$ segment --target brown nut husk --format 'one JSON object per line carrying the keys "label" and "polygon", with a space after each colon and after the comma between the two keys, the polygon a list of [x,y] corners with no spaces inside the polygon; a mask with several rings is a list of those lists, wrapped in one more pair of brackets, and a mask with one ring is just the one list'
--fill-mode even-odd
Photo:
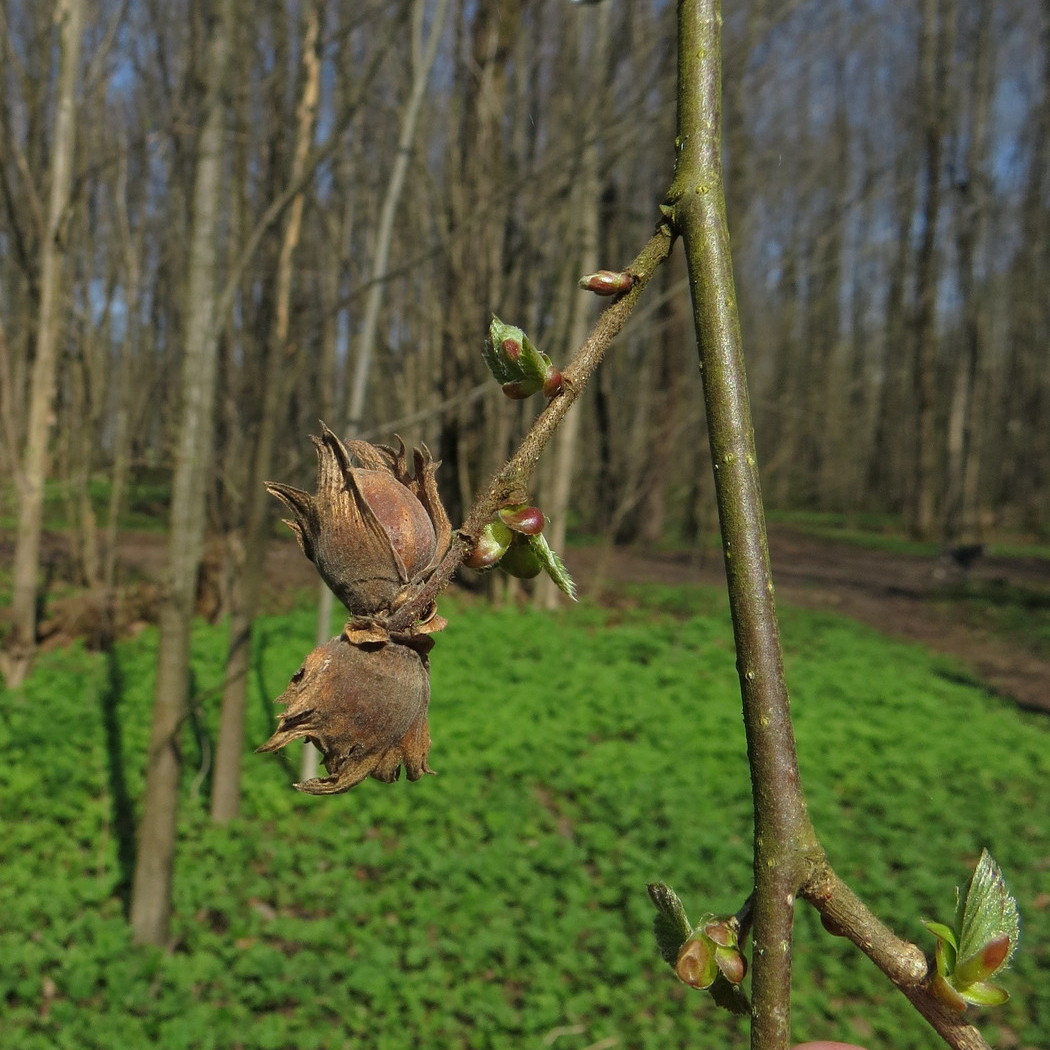
{"label": "brown nut husk", "polygon": [[287,704],[275,732],[258,752],[276,751],[299,737],[312,742],[321,750],[329,776],[295,784],[296,789],[310,794],[323,795],[346,792],[368,777],[389,783],[397,779],[403,766],[409,781],[433,772],[426,763],[431,743],[426,715],[429,698],[429,666],[426,654],[433,642],[423,635],[410,646],[397,642],[354,644],[343,634],[312,650],[277,702]]}
{"label": "brown nut husk", "polygon": [[268,483],[266,489],[288,507],[294,518],[286,521],[296,534],[300,546],[329,587],[354,616],[376,616],[392,612],[407,596],[409,588],[432,572],[451,542],[451,527],[436,489],[436,464],[425,447],[413,453],[414,471],[410,471],[404,444],[397,449],[361,441],[343,442],[322,422],[322,435],[313,439],[318,454],[318,477],[315,495],[284,484]]}

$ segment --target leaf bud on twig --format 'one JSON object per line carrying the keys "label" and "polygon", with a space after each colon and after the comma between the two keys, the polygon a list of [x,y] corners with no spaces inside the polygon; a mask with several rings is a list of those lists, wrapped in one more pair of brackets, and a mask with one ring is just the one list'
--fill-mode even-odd
{"label": "leaf bud on twig", "polygon": [[483,351],[485,361],[507,397],[517,400],[526,398],[542,390],[548,398],[561,391],[562,384],[561,376],[547,355],[539,351],[520,328],[506,324],[497,317],[493,317]]}
{"label": "leaf bud on twig", "polygon": [[629,291],[635,284],[635,277],[627,271],[620,271],[600,270],[594,273],[585,275],[579,279],[579,287],[598,295],[603,296],[621,295]]}
{"label": "leaf bud on twig", "polygon": [[525,535],[536,535],[543,531],[546,520],[541,510],[537,507],[526,504],[512,504],[500,508],[498,512],[500,519],[508,528]]}

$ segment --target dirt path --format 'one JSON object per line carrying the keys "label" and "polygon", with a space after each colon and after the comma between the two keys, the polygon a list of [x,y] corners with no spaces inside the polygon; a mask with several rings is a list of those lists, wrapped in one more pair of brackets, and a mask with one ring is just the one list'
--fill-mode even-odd
{"label": "dirt path", "polygon": [[[993,689],[1026,708],[1050,713],[1050,661],[1022,644],[982,626],[971,607],[950,598],[950,574],[939,560],[868,549],[816,537],[781,526],[771,528],[770,546],[779,601],[850,616],[892,636],[919,642],[961,660]],[[692,554],[639,551],[634,549],[582,548],[570,550],[567,561],[583,592],[594,595],[626,583],[706,584],[725,585],[720,552],[711,549]],[[1043,608],[1050,607],[1050,560],[984,557],[969,572],[969,581],[1022,588]],[[266,608],[284,608],[292,591],[317,585],[315,573],[292,541],[270,544],[263,601]],[[158,580],[165,555],[165,537],[151,533],[128,533],[121,538],[121,560],[126,579]],[[51,536],[51,549],[62,548],[62,537]]]}
{"label": "dirt path", "polygon": [[[961,660],[995,691],[1028,709],[1050,712],[1050,661],[976,622],[959,601],[950,599],[950,583],[959,581],[959,570],[936,559],[897,554],[826,540],[783,527],[771,528],[770,548],[778,600],[808,608],[834,612],[857,619],[891,636],[921,643]],[[582,585],[591,591],[616,579],[624,582],[701,583],[725,585],[720,553],[712,550],[697,556],[616,550],[615,564],[606,549],[573,550],[570,565]],[[1050,606],[1050,562],[1039,559],[998,558],[989,556],[979,559],[968,574],[968,581],[1012,585],[1040,595]]]}

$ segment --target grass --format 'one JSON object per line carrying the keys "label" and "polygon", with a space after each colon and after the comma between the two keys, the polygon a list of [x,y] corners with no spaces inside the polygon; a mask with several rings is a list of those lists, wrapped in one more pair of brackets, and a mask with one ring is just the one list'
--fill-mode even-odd
{"label": "grass", "polygon": [[[144,531],[153,532],[166,530],[170,500],[170,472],[160,468],[138,468],[130,480],[120,517],[119,526],[122,531]],[[71,482],[52,480],[45,484],[43,515],[44,530],[60,532],[72,527],[70,516],[70,500],[73,495]],[[87,487],[90,503],[101,527],[107,520],[111,490],[111,479],[104,475],[98,475],[88,480]],[[0,489],[0,529],[12,530],[16,527],[18,495],[12,484]]]}
{"label": "grass", "polygon": [[[552,618],[513,609],[445,608],[452,622],[433,653],[432,764],[441,774],[413,785],[366,783],[348,795],[318,800],[292,791],[296,757],[245,755],[245,816],[225,829],[207,822],[206,730],[187,735],[172,952],[131,946],[124,914],[149,720],[155,640],[152,632],[106,656],[75,649],[47,654],[24,689],[2,697],[0,888],[0,1047],[24,1050],[103,1047],[274,1050],[540,1047],[744,1047],[747,1028],[677,982],[655,952],[645,882],[664,878],[681,894],[690,913],[734,910],[750,888],[750,806],[731,641],[721,594],[666,588],[643,591],[641,605],[609,614],[583,605]],[[846,620],[786,610],[784,626],[802,764],[812,811],[838,869],[897,931],[931,947],[919,919],[950,917],[954,893],[985,844],[997,856],[1021,905],[1022,947],[1007,980],[1012,1002],[979,1018],[990,1041],[1035,1050],[1049,1028],[1047,881],[1050,833],[1041,803],[1050,774],[1048,724],[995,700],[921,649],[893,643]],[[929,1048],[935,1041],[907,1005],[848,944],[828,937],[804,908],[798,915],[795,1034],[860,1039],[873,1049]],[[313,642],[313,614],[306,610],[260,621],[249,718],[249,746],[266,738],[274,722],[272,702]],[[214,727],[224,631],[199,627],[193,647],[200,727]]]}
{"label": "grass", "polygon": [[1021,645],[1045,659],[1050,659],[1050,589],[1036,585],[1023,586],[1001,579],[963,581],[946,586],[940,598],[941,606],[951,611],[957,618],[973,626],[993,633]]}
{"label": "grass", "polygon": [[[888,553],[928,558],[940,556],[945,545],[939,541],[916,540],[908,536],[902,518],[887,514],[848,514],[818,511],[769,510],[767,516],[771,523],[785,525],[812,536]],[[988,546],[988,552],[1000,557],[1035,558],[1050,560],[1050,545],[1015,536],[999,535]]]}

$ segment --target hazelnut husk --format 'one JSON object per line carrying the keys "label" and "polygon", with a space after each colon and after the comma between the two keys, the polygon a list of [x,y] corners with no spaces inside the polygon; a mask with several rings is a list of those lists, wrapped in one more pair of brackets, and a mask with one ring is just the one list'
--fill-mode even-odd
{"label": "hazelnut husk", "polygon": [[321,436],[312,438],[318,454],[318,481],[314,496],[288,485],[269,482],[266,489],[286,505],[294,517],[285,522],[292,528],[304,553],[315,565],[322,578],[353,616],[366,617],[389,614],[408,597],[410,587],[424,578],[435,568],[451,541],[451,527],[437,492],[434,461],[425,447],[413,453],[414,472],[410,471],[403,443],[397,449],[361,441],[343,442],[323,423]]}
{"label": "hazelnut husk", "polygon": [[398,779],[403,766],[410,781],[432,772],[427,763],[430,744],[427,715],[429,696],[429,667],[426,652],[433,640],[421,635],[412,646],[395,642],[355,645],[344,633],[311,651],[277,702],[287,704],[274,734],[257,751],[274,752],[296,739],[306,739],[320,748],[329,777],[308,780],[294,786],[301,791],[319,795],[345,792],[369,777],[388,783]]}
{"label": "hazelnut husk", "polygon": [[343,442],[323,423],[321,436],[313,438],[318,458],[317,488],[313,495],[284,484],[267,483],[267,489],[293,512],[289,521],[301,548],[352,616],[340,635],[313,650],[277,701],[286,705],[275,732],[258,750],[272,752],[299,738],[313,742],[321,751],[329,776],[294,785],[311,795],[346,792],[368,776],[387,783],[397,779],[403,767],[410,781],[432,772],[427,763],[430,743],[427,715],[429,696],[429,652],[434,644],[432,634],[446,624],[431,604],[407,629],[388,630],[388,617],[407,602],[437,566],[451,543],[451,526],[437,493],[434,462],[425,448],[413,452],[411,470],[403,442],[397,449],[360,441]]}

